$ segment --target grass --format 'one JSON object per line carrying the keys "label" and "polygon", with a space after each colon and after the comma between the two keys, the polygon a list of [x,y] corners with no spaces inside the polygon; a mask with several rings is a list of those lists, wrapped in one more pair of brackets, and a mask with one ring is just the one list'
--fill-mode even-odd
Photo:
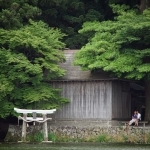
{"label": "grass", "polygon": [[57,139],[56,135],[53,133],[48,133],[48,140],[51,141],[55,142]]}
{"label": "grass", "polygon": [[[40,132],[35,132],[35,133],[31,135],[27,135],[27,141],[34,142],[42,142],[44,139],[44,135],[42,131],[42,133]],[[56,135],[53,133],[48,133],[48,140],[51,141],[55,142],[56,140]]]}
{"label": "grass", "polygon": [[103,134],[102,134],[98,136],[96,140],[96,142],[100,142],[100,143],[104,142],[109,141],[109,139],[107,135]]}
{"label": "grass", "polygon": [[44,139],[44,134],[39,132],[36,132],[34,133],[31,135],[32,134],[28,135],[27,134],[26,140],[30,142],[42,142]]}

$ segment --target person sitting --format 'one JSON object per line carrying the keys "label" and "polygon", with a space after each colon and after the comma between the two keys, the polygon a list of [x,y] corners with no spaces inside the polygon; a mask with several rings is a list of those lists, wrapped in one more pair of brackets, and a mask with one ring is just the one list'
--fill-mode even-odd
{"label": "person sitting", "polygon": [[134,122],[136,127],[137,125],[137,113],[138,112],[134,111],[134,115],[132,116],[132,120],[129,121],[128,125],[132,125]]}
{"label": "person sitting", "polygon": [[137,121],[136,119],[135,125],[138,126],[138,122],[141,121],[141,114],[137,111],[139,110],[136,111],[137,117]]}

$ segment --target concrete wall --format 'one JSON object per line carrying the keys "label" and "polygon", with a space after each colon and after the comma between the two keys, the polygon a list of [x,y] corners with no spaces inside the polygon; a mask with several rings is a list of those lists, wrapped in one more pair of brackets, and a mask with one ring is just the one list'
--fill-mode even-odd
{"label": "concrete wall", "polygon": [[112,97],[112,90],[111,81],[65,81],[55,82],[52,83],[53,87],[58,88],[62,88],[62,92],[61,93],[62,97],[65,97],[70,99],[70,103],[66,105],[62,106],[62,108],[61,110],[57,110],[55,115],[55,119],[94,119],[111,120],[111,115],[112,109],[111,111],[112,105],[111,101]]}

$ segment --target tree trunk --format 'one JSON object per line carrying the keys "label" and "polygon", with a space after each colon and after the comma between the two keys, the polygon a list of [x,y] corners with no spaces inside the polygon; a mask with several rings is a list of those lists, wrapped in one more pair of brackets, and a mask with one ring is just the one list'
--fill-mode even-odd
{"label": "tree trunk", "polygon": [[140,0],[140,7],[139,8],[141,13],[146,9],[150,7],[150,0]]}
{"label": "tree trunk", "polygon": [[150,121],[150,81],[145,81],[145,95],[146,99],[145,106],[145,120],[146,120]]}
{"label": "tree trunk", "polygon": [[140,8],[139,6],[140,9],[141,14],[146,8],[146,0],[140,0]]}
{"label": "tree trunk", "polygon": [[146,8],[147,10],[150,6],[150,0],[146,0]]}

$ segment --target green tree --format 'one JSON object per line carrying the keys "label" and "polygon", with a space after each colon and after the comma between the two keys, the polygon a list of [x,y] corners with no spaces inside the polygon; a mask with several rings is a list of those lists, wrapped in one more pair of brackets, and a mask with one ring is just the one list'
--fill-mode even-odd
{"label": "green tree", "polygon": [[[137,9],[131,11],[128,6],[124,5],[120,6],[116,5],[113,5],[113,11],[120,15],[113,21],[93,22],[86,22],[83,27],[79,32],[81,33],[86,32],[92,32],[93,34],[88,43],[78,52],[76,56],[75,65],[80,65],[83,69],[87,69],[94,70],[101,69],[108,72],[111,72],[121,78],[124,78],[140,80],[144,80],[145,84],[146,92],[146,112],[145,119],[150,121],[150,93],[149,95],[150,87],[150,29],[150,9],[140,9],[140,13]],[[139,7],[142,8],[147,8],[145,7]]]}
{"label": "green tree", "polygon": [[34,17],[39,15],[41,14],[41,10],[37,7],[37,0],[0,0],[0,26],[6,29],[12,29],[16,28],[21,27],[25,24],[27,24],[29,19],[33,19]]}
{"label": "green tree", "polygon": [[64,56],[59,50],[66,46],[60,41],[64,35],[60,31],[56,29],[50,28],[44,23],[40,21],[41,22],[34,22],[30,20],[30,24],[23,27],[17,30],[10,30],[0,29],[0,90],[0,117],[4,118],[10,115],[10,114],[14,115],[13,109],[14,107],[23,108],[49,109],[54,108],[58,108],[62,104],[68,102],[68,99],[63,98],[59,97],[60,89],[53,89],[49,83],[50,79],[53,79],[64,75],[66,71],[59,67],[58,63],[65,60]]}
{"label": "green tree", "polygon": [[105,1],[95,0],[91,1],[91,0],[45,0],[39,0],[38,5],[38,6],[42,11],[42,15],[38,17],[40,19],[49,24],[50,27],[55,27],[60,28],[62,32],[67,34],[63,41],[65,42],[67,47],[72,48],[79,48],[87,42],[87,38],[91,36],[87,34],[78,34],[78,30],[81,29],[82,25],[85,21],[101,21],[111,17],[111,10],[107,3]]}

